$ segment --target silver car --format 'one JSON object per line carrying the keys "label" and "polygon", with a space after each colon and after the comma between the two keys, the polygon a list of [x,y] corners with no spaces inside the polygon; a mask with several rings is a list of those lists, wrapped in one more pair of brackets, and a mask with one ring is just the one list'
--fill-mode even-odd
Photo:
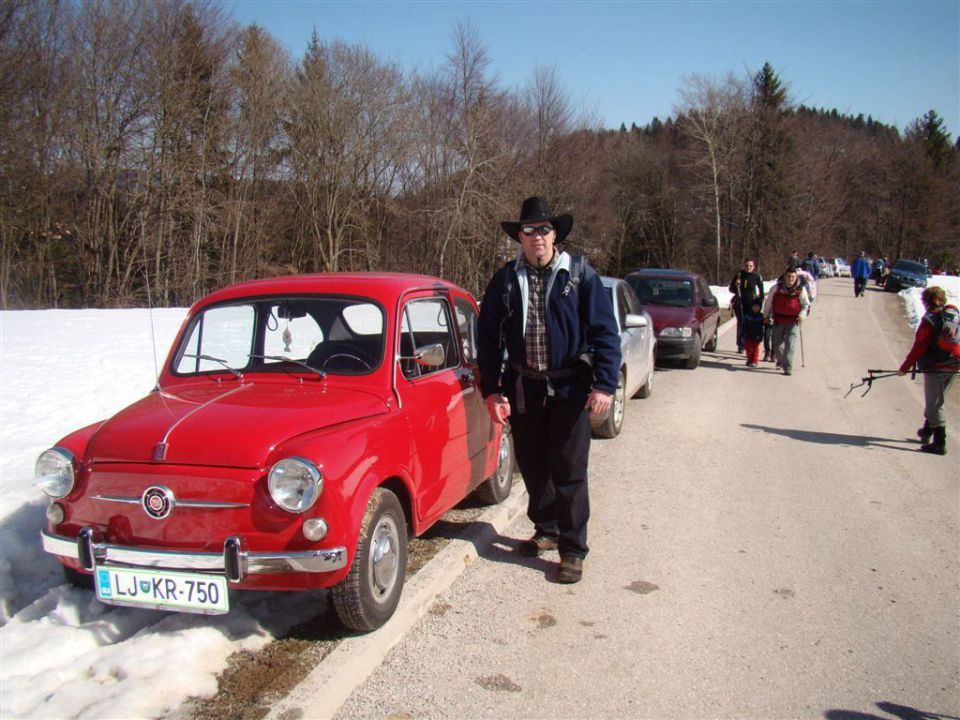
{"label": "silver car", "polygon": [[644,311],[634,291],[624,280],[602,276],[602,281],[612,302],[621,340],[621,365],[616,393],[610,412],[605,416],[599,416],[591,419],[594,435],[610,438],[617,436],[622,429],[627,399],[633,397],[647,398],[653,390],[656,340],[650,315]]}

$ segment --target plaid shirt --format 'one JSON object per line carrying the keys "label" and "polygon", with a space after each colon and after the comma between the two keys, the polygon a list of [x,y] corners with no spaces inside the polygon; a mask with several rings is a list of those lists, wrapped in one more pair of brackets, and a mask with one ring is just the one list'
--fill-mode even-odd
{"label": "plaid shirt", "polygon": [[555,251],[553,259],[549,265],[543,268],[538,268],[532,265],[521,254],[520,266],[526,270],[529,285],[528,300],[528,311],[524,341],[527,367],[540,373],[549,369],[549,345],[546,326],[546,289],[550,276],[559,260],[560,253]]}

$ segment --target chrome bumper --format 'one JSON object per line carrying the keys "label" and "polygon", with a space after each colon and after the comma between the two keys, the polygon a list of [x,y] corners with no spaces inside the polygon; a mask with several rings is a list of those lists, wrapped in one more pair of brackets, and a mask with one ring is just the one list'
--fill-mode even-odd
{"label": "chrome bumper", "polygon": [[208,553],[162,550],[115,545],[95,541],[93,532],[85,527],[76,539],[52,534],[45,531],[41,531],[43,548],[47,553],[79,561],[87,570],[106,565],[216,573],[224,574],[230,582],[240,582],[246,574],[318,573],[339,570],[347,565],[347,552],[345,547],[296,552],[260,553],[244,551],[240,538],[228,537],[222,553]]}

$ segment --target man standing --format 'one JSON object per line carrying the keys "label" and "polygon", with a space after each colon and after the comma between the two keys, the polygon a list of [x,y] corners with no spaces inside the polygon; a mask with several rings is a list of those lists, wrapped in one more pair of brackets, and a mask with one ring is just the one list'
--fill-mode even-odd
{"label": "man standing", "polygon": [[853,262],[851,266],[851,273],[854,283],[854,289],[855,297],[859,297],[863,295],[868,279],[871,273],[871,267],[870,262],[866,259],[864,251],[861,251],[858,256]]}
{"label": "man standing", "polygon": [[744,263],[743,267],[733,278],[728,289],[733,294],[732,303],[737,322],[737,352],[742,352],[744,348],[743,327],[743,313],[745,309],[751,308],[754,303],[763,303],[764,297],[764,291],[762,277],[755,270],[756,266],[754,260],[747,258]]}
{"label": "man standing", "polygon": [[775,287],[768,293],[763,309],[764,319],[773,319],[773,342],[775,355],[784,375],[792,375],[794,351],[800,324],[809,306],[809,300],[806,290],[799,285],[796,267],[789,267],[778,281]]}
{"label": "man standing", "polygon": [[[518,222],[502,222],[502,228],[522,246],[518,256],[494,274],[484,294],[478,324],[478,357],[482,391],[488,411],[495,422],[510,420],[517,460],[529,497],[528,516],[534,525],[534,535],[520,545],[521,552],[533,556],[558,548],[561,560],[557,581],[565,583],[579,582],[586,554],[589,511],[587,468],[591,432],[589,414],[609,413],[619,377],[620,343],[612,306],[598,274],[579,258],[556,249],[573,227],[571,215],[554,215],[544,197],[531,197],[524,201]],[[592,365],[583,359],[592,351]]]}

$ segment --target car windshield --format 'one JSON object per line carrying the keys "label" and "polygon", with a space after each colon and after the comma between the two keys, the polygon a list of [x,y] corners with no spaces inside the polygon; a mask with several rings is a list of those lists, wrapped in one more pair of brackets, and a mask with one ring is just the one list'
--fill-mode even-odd
{"label": "car windshield", "polygon": [[900,270],[911,273],[921,275],[926,275],[926,269],[921,263],[902,259],[898,259],[892,268],[895,270]]}
{"label": "car windshield", "polygon": [[216,372],[301,372],[315,370],[322,374],[356,375],[369,373],[381,363],[384,350],[384,316],[382,308],[371,300],[333,296],[259,298],[208,307],[194,317],[174,357],[172,370],[177,375],[192,375]]}
{"label": "car windshield", "polygon": [[688,279],[633,276],[627,279],[643,304],[665,305],[683,307],[690,307],[694,304],[693,300],[694,296],[692,282]]}

